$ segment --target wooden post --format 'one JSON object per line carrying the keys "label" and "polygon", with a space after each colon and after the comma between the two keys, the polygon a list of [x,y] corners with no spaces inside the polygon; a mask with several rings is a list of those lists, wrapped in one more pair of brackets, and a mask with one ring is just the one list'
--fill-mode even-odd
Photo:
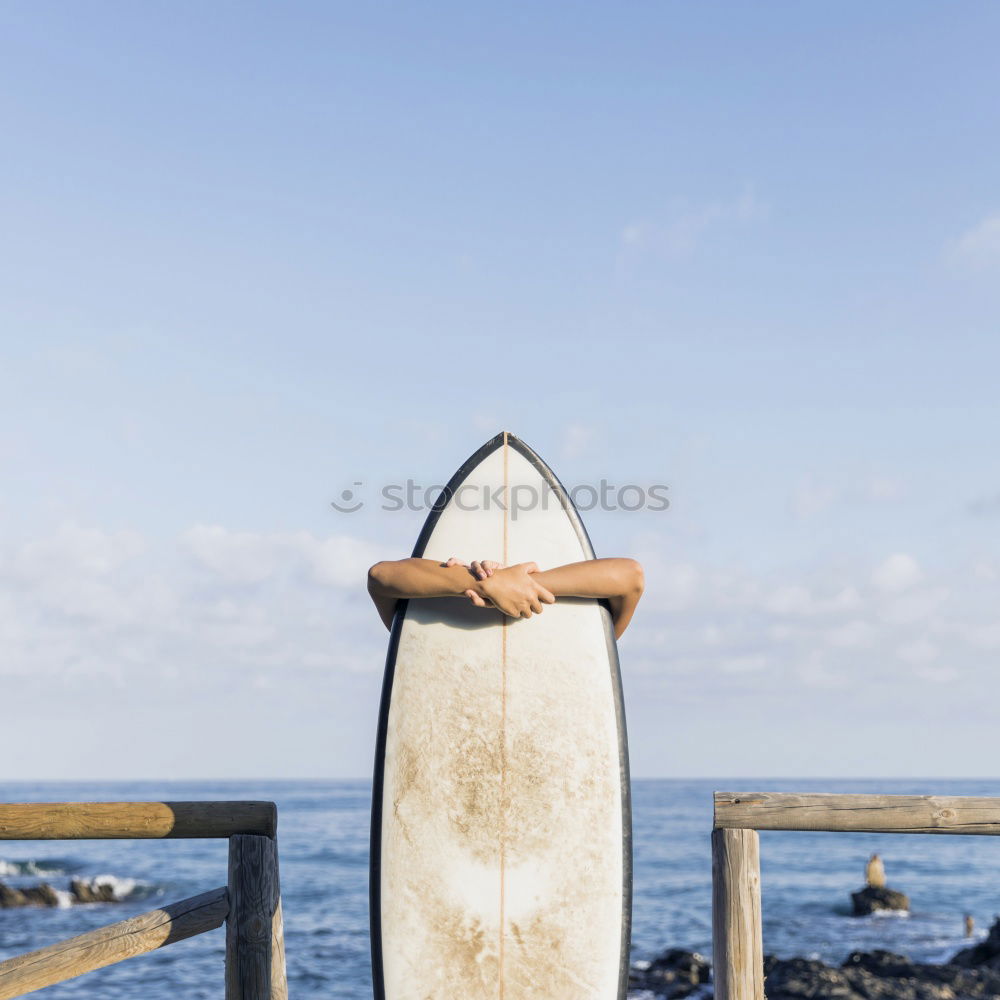
{"label": "wooden post", "polygon": [[277,847],[274,838],[257,835],[235,835],[230,837],[229,860],[229,914],[227,920],[226,966],[226,1000],[287,1000],[287,992]]}
{"label": "wooden post", "polygon": [[713,874],[713,939],[714,967],[713,972],[716,1000],[764,1000],[759,847],[759,835],[753,830],[731,829],[715,829],[712,834]]}

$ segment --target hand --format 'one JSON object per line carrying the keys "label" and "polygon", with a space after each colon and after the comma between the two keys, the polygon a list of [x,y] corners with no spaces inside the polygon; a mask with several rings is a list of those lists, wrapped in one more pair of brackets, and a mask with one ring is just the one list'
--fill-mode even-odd
{"label": "hand", "polygon": [[469,568],[473,575],[479,580],[485,580],[492,576],[499,569],[503,568],[501,563],[491,560],[472,561]]}
{"label": "hand", "polygon": [[[476,563],[468,564],[453,556],[452,556],[442,565],[446,568],[450,568],[458,566],[462,567],[467,570],[474,579],[482,579],[483,577],[478,574],[475,568],[482,564]],[[496,563],[490,565],[499,566]]]}
{"label": "hand", "polygon": [[[464,568],[477,580],[484,580],[492,576],[497,569],[503,568],[501,563],[493,560],[476,560],[468,565],[452,555],[443,565],[448,568],[459,566]],[[469,588],[463,595],[471,599],[478,598],[478,606],[488,606],[488,602],[484,603],[475,590]]]}
{"label": "hand", "polygon": [[539,571],[536,563],[528,562],[505,568],[495,568],[485,579],[481,579],[476,587],[465,592],[478,607],[494,607],[510,617],[528,618],[543,611],[543,604],[555,604],[555,595],[531,577]]}

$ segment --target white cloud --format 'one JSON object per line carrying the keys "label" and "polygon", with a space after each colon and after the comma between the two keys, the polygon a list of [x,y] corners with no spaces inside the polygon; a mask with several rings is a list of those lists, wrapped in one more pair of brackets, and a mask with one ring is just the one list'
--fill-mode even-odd
{"label": "white cloud", "polygon": [[903,492],[902,484],[893,477],[881,474],[876,474],[861,482],[861,494],[874,501],[899,499]]}
{"label": "white cloud", "polygon": [[725,658],[719,664],[723,673],[732,674],[754,673],[764,670],[768,664],[767,658],[759,653]]}
{"label": "white cloud", "polygon": [[994,623],[994,610],[1000,601],[1000,574],[975,574],[982,556],[947,572],[921,567],[914,554],[897,552],[872,565],[840,555],[811,569],[714,568],[691,558],[672,561],[663,555],[673,544],[646,538],[643,547],[648,594],[622,644],[627,690],[630,676],[664,677],[684,687],[682,697],[699,702],[703,709],[767,714],[788,707],[799,713],[858,713],[866,718],[898,717],[901,711],[932,712],[940,707],[935,699],[965,698],[971,689],[1000,698],[1000,677],[988,653],[1000,648],[1000,626]]}
{"label": "white cloud", "polygon": [[789,584],[785,583],[763,596],[762,601],[763,607],[770,613],[782,616],[808,616],[837,614],[856,608],[860,602],[860,596],[855,588],[849,586],[841,587],[828,596],[814,594],[805,584]]}
{"label": "white cloud", "polygon": [[952,593],[947,587],[926,586],[922,587],[911,586],[905,593],[884,593],[881,600],[875,606],[878,617],[887,624],[898,626],[914,626],[928,620],[951,600]]}
{"label": "white cloud", "polygon": [[970,270],[980,272],[1000,270],[1000,213],[995,213],[984,218],[954,240],[946,250],[946,255],[954,265]]}
{"label": "white cloud", "polygon": [[[366,539],[340,534],[323,538],[306,532],[234,532],[220,525],[201,525],[160,543],[129,533],[64,526],[50,535],[0,552],[0,684],[36,683],[88,692],[128,691],[149,702],[175,691],[176,704],[233,691],[282,701],[290,719],[314,704],[317,689],[367,690],[374,705],[385,653],[385,634],[364,592],[364,568],[384,554]],[[985,701],[1000,695],[995,663],[1000,637],[994,609],[1000,602],[1000,573],[976,573],[982,554],[948,575],[918,565],[914,554],[896,553],[875,566],[841,560],[814,567],[713,566],[705,557],[668,558],[675,542],[648,537],[643,547],[648,593],[621,647],[627,694],[662,692],[668,706],[698,706],[698,711],[739,712],[766,720],[776,712],[841,718],[845,712],[898,715],[918,705],[931,712],[941,700],[976,692]],[[657,707],[644,704],[639,713],[647,728]]]}
{"label": "white cloud", "polygon": [[197,525],[182,534],[182,542],[199,563],[223,579],[234,583],[257,584],[281,574],[306,569],[311,579],[326,586],[353,587],[366,568],[378,559],[380,550],[371,544],[349,536],[341,535],[320,539],[308,533],[262,533],[232,532],[220,526]]}
{"label": "white cloud", "polygon": [[300,550],[311,567],[314,579],[320,584],[342,588],[355,588],[359,580],[363,580],[365,570],[385,554],[380,548],[360,539],[342,535],[334,536],[320,540],[309,535],[297,536]]}
{"label": "white cloud", "polygon": [[1000,623],[991,622],[982,624],[963,624],[956,627],[954,631],[966,643],[976,648],[989,650],[1000,649]]}
{"label": "white cloud", "polygon": [[940,649],[925,637],[904,643],[897,649],[897,656],[906,662],[917,664],[927,664],[937,659]]}
{"label": "white cloud", "polygon": [[826,633],[826,640],[833,646],[848,648],[857,648],[871,645],[876,633],[876,631],[871,624],[862,620],[854,619],[831,629]]}
{"label": "white cloud", "polygon": [[872,577],[872,583],[878,589],[885,592],[900,592],[910,587],[922,578],[922,573],[918,563],[912,556],[904,553],[895,553],[888,557],[873,570]]}
{"label": "white cloud", "polygon": [[790,499],[790,511],[798,520],[807,520],[835,508],[847,505],[860,505],[896,501],[903,495],[903,487],[899,480],[887,474],[878,472],[865,474],[846,475],[834,481],[812,474],[806,476],[793,488]]}
{"label": "white cloud", "polygon": [[766,610],[779,615],[795,615],[808,613],[812,608],[813,604],[812,597],[808,589],[801,585],[784,585],[766,597],[764,604]]}
{"label": "white cloud", "polygon": [[774,624],[767,626],[766,633],[768,637],[776,642],[784,642],[796,636],[798,630],[786,624]]}
{"label": "white cloud", "polygon": [[196,525],[182,534],[182,541],[198,562],[226,580],[242,583],[257,583],[267,579],[277,571],[287,555],[286,547],[278,536],[249,533],[231,532],[219,525]]}
{"label": "white cloud", "polygon": [[805,657],[804,661],[796,667],[795,672],[802,683],[809,687],[824,689],[834,689],[844,687],[848,682],[845,676],[829,668],[824,661],[822,655],[817,652],[812,652]]}
{"label": "white cloud", "polygon": [[679,205],[663,219],[657,220],[646,218],[634,220],[623,227],[619,237],[623,251],[650,252],[671,258],[679,258],[691,254],[708,232],[726,226],[740,226],[766,220],[770,211],[769,206],[756,197],[752,185],[746,185],[740,195],[732,201],[714,201],[697,206]]}
{"label": "white cloud", "polygon": [[705,644],[714,646],[720,644],[723,640],[723,633],[716,625],[707,625],[701,631],[702,639]]}
{"label": "white cloud", "polygon": [[994,493],[989,495],[980,497],[972,501],[968,506],[969,512],[975,515],[989,517],[1000,514],[1000,493]]}
{"label": "white cloud", "polygon": [[840,497],[840,491],[834,485],[809,478],[795,487],[791,500],[791,508],[795,518],[804,519],[814,516],[827,510],[833,506]]}
{"label": "white cloud", "polygon": [[284,684],[294,684],[296,673],[333,669],[380,671],[384,654],[382,629],[364,591],[364,570],[383,553],[368,541],[343,535],[319,538],[308,533],[236,533],[220,526],[197,525],[170,542],[152,545],[133,532],[111,532],[65,524],[50,535],[0,553],[0,675],[105,677],[121,683],[187,683],[210,674],[231,675],[235,684],[248,684],[253,676],[281,675]]}
{"label": "white cloud", "polygon": [[49,537],[21,545],[14,553],[11,564],[16,571],[29,578],[39,579],[59,572],[78,573],[90,576],[107,575],[143,551],[145,543],[137,533],[130,531],[107,532],[82,527],[73,522],[65,522]]}
{"label": "white cloud", "polygon": [[857,588],[850,586],[843,586],[825,603],[828,609],[834,611],[847,611],[858,608],[862,602],[861,596]]}
{"label": "white cloud", "polygon": [[647,573],[647,586],[657,605],[664,610],[674,611],[686,608],[694,601],[701,583],[701,576],[698,570],[692,565],[684,563],[662,563],[651,568]]}
{"label": "white cloud", "polygon": [[950,667],[937,667],[924,665],[919,667],[915,670],[916,675],[922,679],[931,683],[938,684],[948,684],[957,680],[960,675],[958,671]]}

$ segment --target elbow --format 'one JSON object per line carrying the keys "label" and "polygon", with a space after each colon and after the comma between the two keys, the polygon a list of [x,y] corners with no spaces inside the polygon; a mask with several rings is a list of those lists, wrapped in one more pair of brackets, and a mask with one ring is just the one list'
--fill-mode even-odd
{"label": "elbow", "polygon": [[641,563],[634,559],[625,559],[625,574],[627,589],[627,593],[636,597],[641,596],[644,590],[644,571]]}
{"label": "elbow", "polygon": [[369,593],[374,594],[384,594],[387,592],[390,573],[390,563],[385,561],[380,561],[369,568],[367,578],[367,584]]}

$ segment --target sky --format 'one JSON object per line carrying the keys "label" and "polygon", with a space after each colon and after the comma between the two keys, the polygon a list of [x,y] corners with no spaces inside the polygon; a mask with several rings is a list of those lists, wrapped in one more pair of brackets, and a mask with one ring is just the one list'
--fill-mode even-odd
{"label": "sky", "polygon": [[[0,11],[0,779],[365,777],[371,773],[386,635],[363,590],[370,563],[409,554],[425,512],[383,510],[385,484],[440,484],[484,441],[503,428],[531,443],[567,484],[665,485],[669,509],[586,513],[597,554],[635,556],[646,566],[647,595],[620,647],[634,776],[981,776],[995,771],[1000,668],[1000,170],[996,4],[613,4],[71,3],[14,1]],[[346,489],[364,506],[352,514],[333,508]]]}

